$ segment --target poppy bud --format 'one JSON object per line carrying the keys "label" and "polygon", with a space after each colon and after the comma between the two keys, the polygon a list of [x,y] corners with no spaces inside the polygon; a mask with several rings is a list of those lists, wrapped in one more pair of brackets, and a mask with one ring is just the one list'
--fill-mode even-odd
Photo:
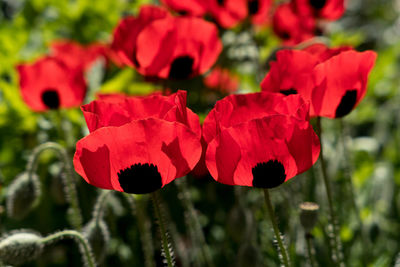
{"label": "poppy bud", "polygon": [[13,265],[19,265],[27,261],[33,260],[38,257],[41,253],[43,249],[43,245],[41,242],[41,237],[37,234],[29,232],[13,232],[3,237],[0,241],[0,259],[3,263]]}
{"label": "poppy bud", "polygon": [[30,211],[37,203],[41,194],[39,180],[37,175],[33,173],[30,177],[28,172],[24,172],[17,176],[17,177],[10,185],[7,192],[7,200],[6,207],[8,215],[9,216],[16,219],[21,219],[27,215]]}
{"label": "poppy bud", "polygon": [[317,222],[318,216],[319,205],[315,203],[311,202],[305,202],[300,204],[299,208],[301,209],[300,216],[300,221],[306,232],[307,233],[308,233],[313,229]]}
{"label": "poppy bud", "polygon": [[101,218],[99,221],[92,220],[84,227],[83,234],[87,239],[92,248],[92,251],[98,263],[103,260],[106,253],[110,238],[110,234],[107,225]]}

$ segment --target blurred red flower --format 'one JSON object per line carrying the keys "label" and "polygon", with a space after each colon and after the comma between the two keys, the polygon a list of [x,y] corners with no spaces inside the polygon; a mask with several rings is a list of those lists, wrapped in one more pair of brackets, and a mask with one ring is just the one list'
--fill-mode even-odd
{"label": "blurred red flower", "polygon": [[321,44],[317,44],[302,50],[282,50],[277,52],[277,60],[271,63],[269,72],[261,83],[261,87],[263,91],[278,92],[285,94],[300,94],[306,101],[310,101],[310,117],[320,116],[334,118],[342,117],[351,112],[365,96],[367,85],[368,76],[373,67],[377,55],[374,51],[357,52],[348,47],[342,47],[331,49]]}
{"label": "blurred red flower", "polygon": [[20,88],[23,100],[32,110],[40,112],[52,109],[75,107],[81,105],[86,93],[87,89],[82,69],[80,68],[71,67],[62,60],[54,57],[47,56],[39,59],[35,62],[31,64],[21,64],[17,66],[19,77]]}
{"label": "blurred red flower", "polygon": [[173,10],[183,15],[199,16],[203,16],[206,12],[206,8],[203,2],[203,0],[184,0],[186,1],[178,0],[161,0],[161,4],[162,3]]}
{"label": "blurred red flower", "polygon": [[107,63],[109,56],[109,48],[106,44],[96,43],[90,44],[85,46],[73,41],[69,40],[59,40],[52,43],[50,47],[53,56],[60,59],[69,66],[73,68],[81,68],[87,71],[93,63],[98,59],[102,57]]}
{"label": "blurred red flower", "polygon": [[204,80],[205,85],[211,89],[218,90],[222,91],[221,92],[229,94],[229,93],[233,93],[238,90],[239,85],[239,81],[238,77],[233,74],[228,70],[230,69],[224,69],[219,67],[215,67],[208,76],[205,77]]}
{"label": "blurred red flower", "polygon": [[231,95],[217,102],[214,108],[205,119],[203,127],[203,136],[208,145],[206,155],[206,165],[212,176],[218,182],[230,185],[238,185],[271,188],[277,186],[298,174],[304,172],[314,164],[319,156],[320,146],[318,137],[314,132],[308,120],[308,105],[298,96],[287,96],[271,93],[256,93],[243,95]]}
{"label": "blurred red flower", "polygon": [[293,9],[293,5],[290,3],[286,3],[278,6],[275,11],[272,19],[273,25],[273,29],[276,35],[283,40],[285,45],[294,45],[302,42],[315,36],[317,29],[315,20],[312,16],[308,15],[300,15]]}
{"label": "blurred red flower", "polygon": [[309,15],[313,16],[317,18],[322,18],[330,20],[336,20],[340,18],[343,14],[345,10],[345,0],[293,0],[294,9],[298,14],[305,15]]}
{"label": "blurred red flower", "polygon": [[138,194],[149,193],[161,188],[175,179],[184,176],[192,170],[199,160],[202,148],[200,142],[201,131],[198,116],[186,107],[186,92],[180,91],[169,96],[163,96],[159,94],[143,97],[107,96],[83,106],[82,110],[91,133],[77,143],[74,159],[75,170],[89,183],[97,187]]}

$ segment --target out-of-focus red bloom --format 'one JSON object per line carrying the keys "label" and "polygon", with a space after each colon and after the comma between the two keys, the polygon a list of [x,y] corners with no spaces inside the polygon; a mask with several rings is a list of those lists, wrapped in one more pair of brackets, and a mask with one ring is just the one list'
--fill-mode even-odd
{"label": "out-of-focus red bloom", "polygon": [[276,34],[283,40],[286,45],[294,45],[314,37],[317,29],[315,19],[311,16],[305,15],[301,16],[294,11],[291,3],[287,3],[278,6],[273,15],[273,29]]}
{"label": "out-of-focus red bloom", "polygon": [[238,77],[234,75],[227,69],[223,69],[219,67],[215,67],[212,71],[204,80],[205,85],[210,88],[215,90],[219,90],[224,93],[231,93],[236,92],[239,86],[239,81]]}
{"label": "out-of-focus red bloom", "polygon": [[69,40],[59,40],[52,43],[50,47],[53,56],[61,59],[64,63],[73,68],[81,68],[87,70],[98,58],[103,57],[106,61],[109,57],[109,48],[104,44],[99,43],[95,43],[85,46],[73,41]]}
{"label": "out-of-focus red bloom", "polygon": [[21,64],[17,66],[20,79],[19,78],[21,93],[24,101],[32,110],[40,112],[52,109],[75,107],[81,105],[86,93],[87,88],[82,70],[83,69],[71,67],[58,58],[46,56],[31,64]]}
{"label": "out-of-focus red bloom", "polygon": [[294,8],[298,14],[305,15],[309,15],[313,16],[317,18],[322,18],[332,20],[336,20],[340,18],[343,14],[345,10],[345,0],[293,0]]}
{"label": "out-of-focus red bloom", "polygon": [[270,10],[272,2],[271,0],[249,0],[247,1],[248,5],[248,14],[251,19],[252,23],[255,24],[259,25],[264,24],[270,20]]}
{"label": "out-of-focus red bloom", "polygon": [[302,50],[282,50],[277,53],[277,58],[276,62],[271,62],[271,67],[269,72],[261,83],[261,87],[263,91],[278,92],[285,94],[300,94],[306,101],[310,101],[310,117],[320,116],[334,118],[343,117],[349,113],[355,108],[365,95],[367,87],[367,82],[368,76],[374,64],[377,55],[374,51],[357,52],[347,47],[342,47],[330,49],[323,45],[317,44]]}
{"label": "out-of-focus red bloom", "polygon": [[184,0],[186,1],[178,0],[161,0],[162,3],[173,10],[183,15],[199,16],[203,16],[206,12],[206,9],[204,5],[203,0]]}
{"label": "out-of-focus red bloom", "polygon": [[212,177],[218,182],[230,185],[238,185],[268,188],[276,187],[296,175],[305,171],[315,163],[318,157],[320,149],[319,139],[313,130],[308,120],[308,105],[298,96],[286,96],[270,93],[256,93],[244,95],[232,95],[220,100],[206,118],[203,127],[203,136],[208,145],[206,155],[206,163]]}
{"label": "out-of-focus red bloom", "polygon": [[241,21],[247,17],[248,13],[248,5],[247,0],[204,0],[204,3],[208,11],[217,22],[220,25],[224,28],[231,28],[237,25]]}
{"label": "out-of-focus red bloom", "polygon": [[177,80],[186,79],[206,72],[216,61],[222,49],[222,44],[218,36],[218,31],[214,24],[198,18],[192,17],[167,17],[167,18],[156,20],[143,29],[137,38],[136,45],[136,58],[139,66],[138,71],[147,76],[155,76],[160,78]]}
{"label": "out-of-focus red bloom", "polygon": [[148,97],[137,97],[107,96],[83,106],[82,109],[90,131],[89,135],[78,141],[74,158],[75,169],[88,183],[101,188],[140,194],[153,192],[171,182],[175,179],[183,176],[190,172],[198,162],[202,150],[200,142],[201,131],[198,117],[186,107],[186,92],[180,91],[170,96],[152,95]]}
{"label": "out-of-focus red bloom", "polygon": [[116,64],[139,68],[140,66],[136,58],[136,41],[139,34],[147,25],[156,20],[164,18],[170,16],[167,10],[163,8],[157,6],[149,5],[143,5],[140,9],[139,13],[137,17],[129,16],[121,20],[115,29],[113,35],[113,39],[111,47],[112,51],[115,55]]}

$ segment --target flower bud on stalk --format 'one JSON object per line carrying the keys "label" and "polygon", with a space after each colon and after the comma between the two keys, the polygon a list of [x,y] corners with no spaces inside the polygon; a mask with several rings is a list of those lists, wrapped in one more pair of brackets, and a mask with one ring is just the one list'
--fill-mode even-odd
{"label": "flower bud on stalk", "polygon": [[83,231],[83,235],[85,236],[92,248],[93,253],[96,259],[99,264],[104,259],[110,239],[110,234],[107,225],[102,218],[97,221],[96,220],[92,220],[84,227]]}
{"label": "flower bud on stalk", "polygon": [[30,232],[25,232],[20,230],[12,232],[1,238],[0,243],[0,261],[6,264],[15,265],[19,265],[28,261],[32,260],[36,258],[41,254],[43,249],[43,245],[41,241],[42,237],[36,233]]}
{"label": "flower bud on stalk", "polygon": [[37,175],[33,174],[30,178],[27,172],[23,172],[12,182],[8,188],[7,195],[7,200],[6,207],[8,215],[9,216],[16,219],[21,219],[27,215],[30,211],[37,203],[40,197],[41,193],[39,180]]}

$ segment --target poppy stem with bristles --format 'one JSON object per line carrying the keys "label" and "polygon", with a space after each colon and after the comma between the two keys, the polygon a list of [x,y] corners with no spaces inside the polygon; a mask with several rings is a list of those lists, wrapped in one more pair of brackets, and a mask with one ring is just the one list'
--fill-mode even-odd
{"label": "poppy stem with bristles", "polygon": [[318,265],[315,262],[314,251],[312,243],[312,241],[313,235],[312,237],[311,233],[306,233],[305,236],[306,241],[307,245],[307,250],[309,261],[311,267],[315,267]]}
{"label": "poppy stem with bristles", "polygon": [[264,188],[264,193],[265,201],[269,215],[273,228],[279,248],[279,253],[281,257],[282,262],[285,267],[289,267],[289,259],[288,254],[281,237],[281,233],[280,233],[276,219],[274,210],[270,199],[269,192],[267,188]]}
{"label": "poppy stem with bristles", "polygon": [[172,267],[176,265],[174,265],[173,255],[173,251],[172,246],[169,241],[168,233],[164,217],[161,210],[159,196],[157,191],[151,193],[151,196],[153,203],[155,215],[158,221],[159,225],[160,233],[162,241],[162,248],[163,256],[164,256],[168,267]]}
{"label": "poppy stem with bristles", "polygon": [[317,129],[319,136],[321,145],[320,156],[320,161],[323,179],[327,194],[327,196],[331,222],[330,223],[332,227],[332,234],[329,233],[329,237],[332,243],[334,255],[332,255],[332,260],[340,266],[345,266],[341,255],[339,230],[337,225],[337,221],[335,212],[333,202],[332,192],[328,177],[327,171],[326,167],[323,153],[322,136],[321,117],[317,117]]}

